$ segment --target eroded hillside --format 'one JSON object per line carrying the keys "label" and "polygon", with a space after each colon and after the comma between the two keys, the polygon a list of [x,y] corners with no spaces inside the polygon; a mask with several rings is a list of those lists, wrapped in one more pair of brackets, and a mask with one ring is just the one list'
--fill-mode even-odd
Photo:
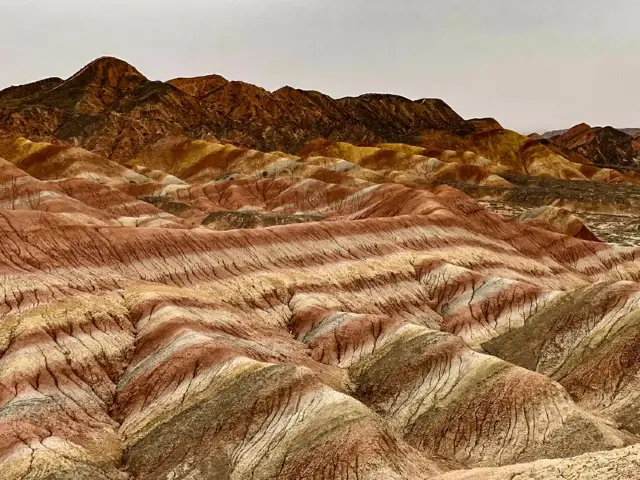
{"label": "eroded hillside", "polygon": [[[511,132],[490,119],[465,121],[439,101],[417,101],[374,95],[335,101],[318,93],[284,89],[271,93],[217,76],[154,83],[123,62],[103,58],[67,80],[53,79],[0,92],[3,137],[0,143],[0,470],[5,479],[177,480],[182,479],[387,479],[640,478],[640,248],[618,245],[586,214],[626,215],[629,222],[637,214],[640,178],[636,172],[599,167],[580,155]],[[216,114],[225,126],[208,130]],[[631,232],[620,243],[637,245]]]}

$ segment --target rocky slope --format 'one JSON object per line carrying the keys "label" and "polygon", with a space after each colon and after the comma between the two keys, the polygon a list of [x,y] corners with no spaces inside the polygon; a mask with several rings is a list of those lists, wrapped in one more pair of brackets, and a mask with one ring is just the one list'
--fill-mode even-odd
{"label": "rocky slope", "polygon": [[586,227],[582,221],[568,210],[560,207],[546,206],[533,209],[519,216],[518,220],[524,223],[530,224],[551,231],[590,241],[599,241],[599,239]]}
{"label": "rocky slope", "polygon": [[568,130],[549,137],[549,141],[556,145],[570,150],[589,159],[596,165],[606,167],[618,167],[638,169],[640,165],[640,142],[634,136],[635,130],[630,128],[627,132],[610,127],[592,127],[586,124],[580,124]]}
{"label": "rocky slope", "polygon": [[163,136],[178,134],[219,137],[237,144],[268,150],[282,150],[293,151],[311,138],[328,138],[355,142],[396,141],[411,139],[428,129],[475,129],[442,101],[429,99],[413,101],[398,96],[372,94],[336,100],[320,93],[285,87],[272,93],[256,86],[215,76],[172,80],[166,83],[151,81],[126,62],[109,57],[96,60],[65,81],[52,79],[21,87],[14,87],[0,92],[0,131],[47,139],[55,138],[76,144],[117,160],[132,156],[143,146]]}
{"label": "rocky slope", "polygon": [[[640,206],[638,175],[599,167],[502,128],[489,119],[464,121],[440,103],[373,95],[339,100],[291,89],[270,93],[216,76],[150,83],[136,69],[113,59],[101,59],[65,81],[53,80],[0,94],[6,135],[0,141],[0,469],[7,480],[365,479],[639,478],[640,249],[596,241],[601,233],[559,206],[633,214]],[[454,185],[476,197],[526,208],[555,204],[512,219],[490,211]],[[329,119],[345,134],[367,139],[367,146],[334,138],[312,139]],[[238,147],[211,137],[210,121],[218,115],[220,131],[252,141]],[[268,142],[298,144],[302,146],[264,151],[247,146]]]}
{"label": "rocky slope", "polygon": [[[284,151],[294,155],[305,148],[309,141],[320,139],[358,144],[402,143],[461,152],[470,151],[497,163],[512,162],[511,156],[523,149],[548,163],[592,163],[600,166],[635,167],[640,145],[631,134],[609,128],[593,128],[583,125],[535,141],[506,130],[494,119],[463,119],[441,100],[431,99],[410,100],[396,95],[367,94],[352,98],[335,99],[318,92],[285,87],[273,92],[239,81],[229,81],[218,75],[190,78],[178,78],[167,82],[151,81],[132,66],[118,59],[106,57],[94,61],[66,80],[52,78],[0,91],[0,134],[80,146],[115,161],[124,162],[138,154],[141,150],[163,138],[186,135],[194,139],[217,140],[263,151]],[[546,174],[534,168],[528,175]]]}
{"label": "rocky slope", "polygon": [[[626,446],[638,443],[637,402],[633,396],[637,365],[638,251],[585,241],[509,220],[488,212],[456,189],[391,181],[382,170],[354,173],[361,166],[329,157],[294,158],[243,150],[218,157],[207,151],[175,176],[149,167],[126,168],[78,149],[62,150],[20,141],[2,165],[0,342],[2,463],[6,478],[149,478],[345,478],[347,474],[365,478],[462,478],[551,469],[537,460],[591,454],[557,462],[572,473],[584,471],[600,450],[621,449],[604,456],[631,472],[638,459]],[[234,170],[239,177],[207,182],[213,173]],[[550,349],[561,336],[566,350]],[[23,152],[44,152],[33,162]],[[548,339],[537,348],[527,338]],[[591,345],[588,358],[581,353],[586,341]],[[101,183],[89,178],[101,171]],[[302,222],[282,220],[297,215]]]}

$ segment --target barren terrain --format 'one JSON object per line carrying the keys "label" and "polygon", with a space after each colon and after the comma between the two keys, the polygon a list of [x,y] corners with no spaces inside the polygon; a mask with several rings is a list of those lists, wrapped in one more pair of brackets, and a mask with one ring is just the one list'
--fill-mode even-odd
{"label": "barren terrain", "polygon": [[633,169],[591,160],[588,150],[524,137],[489,119],[464,120],[441,101],[374,95],[335,100],[318,93],[286,88],[273,92],[214,76],[154,83],[125,62],[109,58],[95,61],[67,80],[49,79],[0,92],[0,470],[4,479],[171,480],[204,479],[632,479],[640,478],[640,236],[637,219],[640,202],[640,175]]}

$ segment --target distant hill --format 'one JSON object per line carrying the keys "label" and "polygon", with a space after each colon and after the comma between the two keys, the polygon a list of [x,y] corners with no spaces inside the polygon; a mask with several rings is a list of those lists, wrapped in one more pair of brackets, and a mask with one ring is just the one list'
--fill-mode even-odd
{"label": "distant hill", "polygon": [[[562,129],[560,130],[553,130],[545,132],[541,134],[537,134],[535,133],[530,135],[530,137],[535,137],[545,139],[550,139],[557,136],[562,135],[570,129]],[[617,129],[632,136],[636,137],[640,136],[640,128],[623,128],[621,129]]]}
{"label": "distant hill", "polygon": [[119,161],[132,156],[143,147],[167,135],[186,135],[196,138],[217,138],[245,147],[293,152],[309,140],[324,138],[355,143],[398,142],[413,140],[426,131],[441,130],[452,132],[465,132],[501,127],[494,119],[466,121],[443,101],[438,99],[411,100],[400,96],[387,94],[372,94],[335,99],[318,92],[285,87],[273,92],[244,82],[230,81],[218,75],[175,79],[167,82],[151,81],[131,65],[117,58],[103,57],[94,61],[66,80],[50,79],[0,91],[0,132],[23,135],[33,139],[66,141]]}
{"label": "distant hill", "polygon": [[567,129],[564,129],[560,130],[555,130],[546,132],[540,135],[541,138],[545,139],[549,139],[556,136],[566,133]]}
{"label": "distant hill", "polygon": [[635,129],[618,130],[612,127],[592,127],[587,124],[583,123],[561,133],[545,137],[550,141],[558,146],[568,149],[589,159],[598,166],[608,166],[638,168],[640,164],[640,142],[631,133],[637,133]]}

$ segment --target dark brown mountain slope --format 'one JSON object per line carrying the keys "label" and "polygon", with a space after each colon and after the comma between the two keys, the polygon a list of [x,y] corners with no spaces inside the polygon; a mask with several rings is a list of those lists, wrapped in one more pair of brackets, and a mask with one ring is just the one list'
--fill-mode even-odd
{"label": "dark brown mountain slope", "polygon": [[64,82],[61,78],[53,77],[49,78],[23,85],[13,86],[0,90],[0,103],[22,100],[29,96],[38,94],[40,92],[48,90]]}
{"label": "dark brown mountain slope", "polygon": [[550,138],[551,142],[558,146],[568,149],[589,159],[595,164],[601,166],[626,167],[637,168],[640,162],[640,143],[629,134],[611,127],[592,127],[584,123],[578,125],[563,133]]}
{"label": "dark brown mountain slope", "polygon": [[467,122],[441,100],[425,99],[414,101],[395,95],[373,94],[337,99],[312,91],[305,91],[287,87],[271,92],[250,84],[228,80],[216,75],[194,78],[178,78],[165,83],[150,81],[130,64],[114,58],[105,57],[96,60],[65,81],[48,80],[0,92],[0,134],[21,135],[38,140],[59,140],[81,146],[116,160],[130,158],[144,146],[163,136],[185,134],[195,138],[218,138],[244,146],[264,150],[294,151],[309,140],[321,138],[359,143],[390,142],[408,142],[426,131],[439,130],[462,133],[498,124],[494,121]]}
{"label": "dark brown mountain slope", "polygon": [[49,89],[43,89],[34,95],[11,101],[0,100],[0,133],[18,134],[38,139],[55,139],[85,147],[93,152],[120,160],[127,157],[147,142],[156,139],[161,135],[180,134],[205,122],[207,117],[195,98],[168,84],[150,81],[128,63],[109,57],[96,60],[65,81]]}

